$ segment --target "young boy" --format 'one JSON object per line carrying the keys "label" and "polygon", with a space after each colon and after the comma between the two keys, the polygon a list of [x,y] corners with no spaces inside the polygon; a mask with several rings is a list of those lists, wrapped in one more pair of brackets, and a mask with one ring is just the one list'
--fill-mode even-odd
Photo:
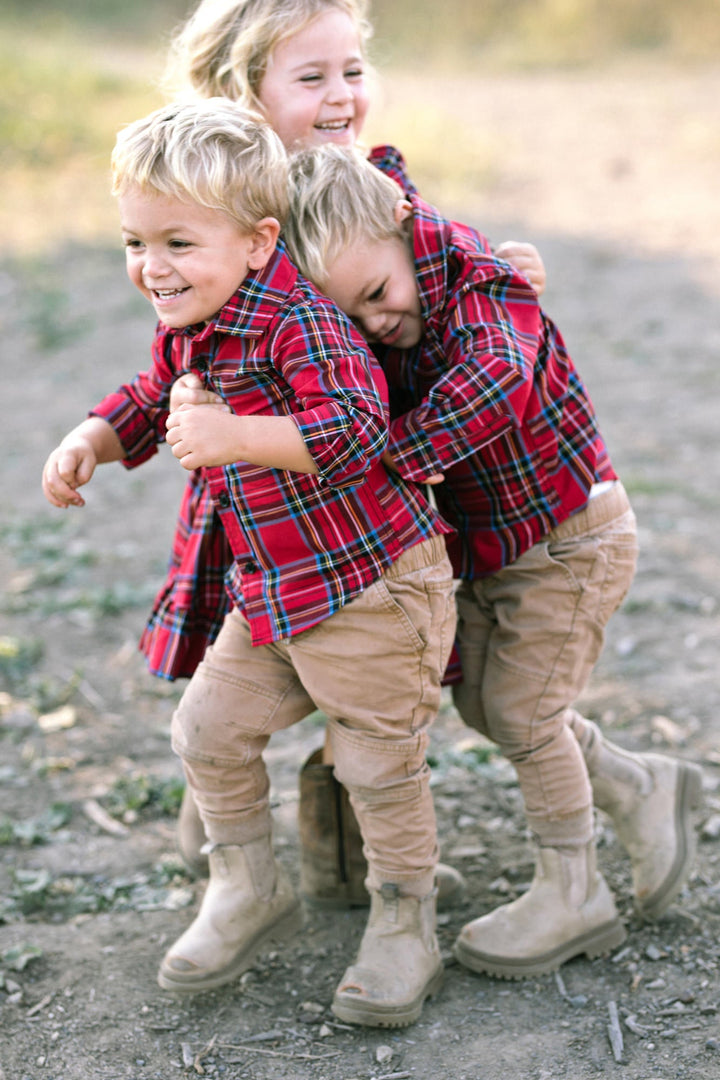
{"label": "young boy", "polygon": [[[225,581],[234,607],[190,682],[173,717],[172,735],[209,840],[210,880],[198,916],[162,961],[158,982],[167,990],[198,992],[237,978],[264,944],[284,938],[299,925],[299,903],[272,853],[267,773],[261,755],[270,735],[321,707],[329,719],[336,771],[349,791],[367,852],[371,911],[356,964],[350,967],[335,995],[334,1010],[345,1021],[398,1027],[414,1021],[443,978],[434,928],[436,832],[424,750],[454,632],[452,576],[443,538],[448,529],[417,488],[388,472],[380,460],[387,438],[384,381],[361,339],[340,312],[299,275],[277,238],[287,210],[287,161],[281,142],[266,124],[226,99],[163,108],[121,132],[113,156],[113,188],[119,202],[129,278],[153,304],[160,320],[149,370],[104,399],[50,456],[44,470],[44,494],[56,506],[83,505],[76,489],[90,479],[97,463],[120,459],[130,468],[149,458],[164,435],[185,469],[202,469],[235,559]],[[226,404],[183,407],[168,415],[169,389],[182,372],[195,372]]]}
{"label": "young boy", "polygon": [[540,309],[533,288],[509,266],[492,258],[485,239],[468,227],[446,220],[414,194],[406,198],[393,180],[356,153],[329,147],[298,154],[291,163],[291,214],[284,235],[300,268],[351,317],[375,350],[399,404],[384,461],[407,480],[433,483],[439,511],[456,528],[447,545],[458,578],[458,641],[463,679],[454,689],[455,704],[466,723],[495,740],[515,766],[538,849],[537,870],[530,890],[520,899],[466,925],[455,946],[459,960],[475,970],[508,977],[542,974],[581,952],[597,956],[623,941],[624,930],[608,887],[597,871],[593,835],[593,802],[608,812],[632,860],[636,904],[642,914],[655,918],[667,908],[690,873],[695,843],[690,812],[701,796],[698,768],[652,754],[628,754],[614,746],[572,707],[600,652],[606,623],[630,587],[636,560],[636,520],[612,466],[590,401],[556,328]]}

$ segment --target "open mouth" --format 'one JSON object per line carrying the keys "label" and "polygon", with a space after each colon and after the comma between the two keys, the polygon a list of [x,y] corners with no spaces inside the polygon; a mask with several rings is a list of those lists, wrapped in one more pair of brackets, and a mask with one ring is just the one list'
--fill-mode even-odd
{"label": "open mouth", "polygon": [[346,132],[349,128],[351,124],[351,119],[346,119],[315,124],[314,126],[316,130],[333,134]]}
{"label": "open mouth", "polygon": [[169,289],[164,290],[152,289],[151,291],[154,297],[160,300],[170,300],[184,293],[188,287],[183,288]]}

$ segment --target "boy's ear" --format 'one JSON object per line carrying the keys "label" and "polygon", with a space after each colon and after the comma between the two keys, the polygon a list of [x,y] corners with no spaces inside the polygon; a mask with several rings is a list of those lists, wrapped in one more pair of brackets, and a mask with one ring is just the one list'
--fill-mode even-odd
{"label": "boy's ear", "polygon": [[248,267],[253,270],[263,270],[275,250],[280,231],[280,225],[277,219],[268,217],[260,220],[255,226],[251,236],[251,246],[248,256]]}
{"label": "boy's ear", "polygon": [[409,200],[404,198],[397,201],[394,208],[394,219],[397,226],[404,226],[404,230],[411,229],[413,213],[412,205]]}

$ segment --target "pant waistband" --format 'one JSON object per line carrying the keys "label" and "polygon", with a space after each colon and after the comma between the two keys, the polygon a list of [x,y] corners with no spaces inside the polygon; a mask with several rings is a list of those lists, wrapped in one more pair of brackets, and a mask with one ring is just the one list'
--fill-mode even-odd
{"label": "pant waistband", "polygon": [[411,572],[436,565],[448,556],[444,536],[434,536],[415,545],[403,552],[385,571],[384,576],[391,578],[398,577]]}
{"label": "pant waistband", "polygon": [[559,540],[590,534],[602,528],[631,509],[631,505],[623,484],[618,480],[613,483],[611,487],[590,499],[584,507],[562,522],[551,531],[546,539]]}

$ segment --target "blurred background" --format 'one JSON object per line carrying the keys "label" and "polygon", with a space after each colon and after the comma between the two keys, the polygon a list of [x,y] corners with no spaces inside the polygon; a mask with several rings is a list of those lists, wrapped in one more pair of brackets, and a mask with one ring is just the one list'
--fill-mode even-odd
{"label": "blurred background", "polygon": [[[531,230],[608,234],[611,240],[658,249],[692,240],[712,253],[720,228],[716,197],[720,148],[719,112],[720,4],[715,0],[436,0],[375,0],[371,13],[376,30],[371,55],[381,79],[367,134],[370,141],[393,141],[403,149],[421,192],[450,211],[458,208],[485,221],[514,220]],[[65,239],[88,241],[116,239],[116,214],[107,190],[108,159],[118,127],[163,103],[159,83],[170,33],[194,5],[184,0],[51,0],[2,0],[0,7],[0,168],[3,179],[0,224],[4,250],[18,256],[46,251]],[[699,224],[678,201],[690,183],[706,201]],[[670,164],[663,149],[670,138],[676,151]]]}

